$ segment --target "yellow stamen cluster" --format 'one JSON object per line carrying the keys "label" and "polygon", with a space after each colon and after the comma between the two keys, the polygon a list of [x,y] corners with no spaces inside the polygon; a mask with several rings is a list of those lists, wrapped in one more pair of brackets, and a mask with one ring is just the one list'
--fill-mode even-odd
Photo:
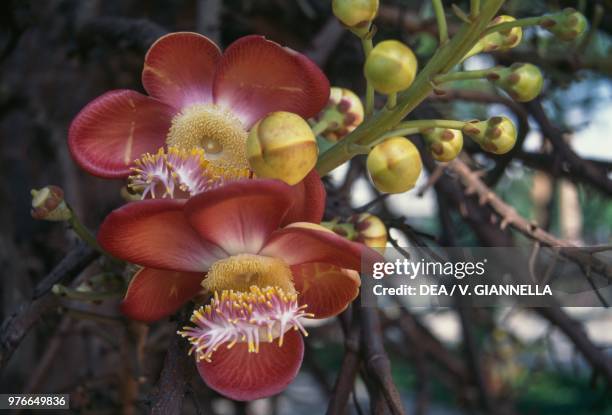
{"label": "yellow stamen cluster", "polygon": [[226,290],[243,291],[248,291],[250,286],[275,286],[280,288],[286,292],[291,294],[295,293],[291,271],[288,265],[282,259],[250,254],[239,254],[215,262],[210,268],[206,278],[202,281],[202,286],[210,292]]}
{"label": "yellow stamen cluster", "polygon": [[315,317],[305,311],[307,305],[298,305],[297,294],[288,294],[278,287],[272,287],[260,288],[252,285],[246,292],[238,292],[231,290],[225,290],[220,293],[216,292],[210,304],[195,310],[190,321],[196,326],[187,326],[177,333],[187,339],[191,344],[190,354],[195,353],[198,361],[204,360],[210,362],[213,353],[224,343],[229,350],[237,343],[248,343],[248,353],[258,353],[260,341],[272,343],[276,337],[280,348],[283,344],[284,335],[289,329],[300,330],[304,336],[308,335],[302,324],[303,319]]}
{"label": "yellow stamen cluster", "polygon": [[190,150],[194,148],[199,148],[205,150],[205,157],[214,165],[226,168],[230,167],[241,169],[245,169],[249,167],[246,155],[246,146],[247,132],[239,119],[230,111],[213,104],[195,104],[184,109],[173,118],[171,127],[166,138],[167,145],[186,150]]}

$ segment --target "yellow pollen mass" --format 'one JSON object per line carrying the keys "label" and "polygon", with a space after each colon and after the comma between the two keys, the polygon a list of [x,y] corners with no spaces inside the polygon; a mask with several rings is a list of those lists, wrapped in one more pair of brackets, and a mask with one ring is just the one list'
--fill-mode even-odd
{"label": "yellow pollen mass", "polygon": [[198,147],[205,151],[205,157],[213,164],[223,168],[234,168],[243,169],[249,167],[246,155],[246,146],[247,132],[239,119],[230,111],[213,104],[196,104],[185,108],[172,119],[172,123],[166,139],[166,145],[183,150],[191,150]]}
{"label": "yellow pollen mass", "polygon": [[291,270],[287,264],[281,259],[251,254],[240,254],[223,259],[216,262],[212,265],[208,272],[207,277],[203,280],[202,285],[205,289],[211,292],[227,290],[241,291],[245,292],[249,291],[252,286],[262,287],[275,286],[283,290],[285,293],[290,295],[295,293]]}

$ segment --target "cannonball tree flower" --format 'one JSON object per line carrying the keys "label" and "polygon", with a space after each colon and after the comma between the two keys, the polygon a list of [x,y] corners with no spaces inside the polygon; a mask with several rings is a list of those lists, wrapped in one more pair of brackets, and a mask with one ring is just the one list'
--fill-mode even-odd
{"label": "cannonball tree flower", "polygon": [[329,82],[320,69],[305,56],[258,36],[246,36],[232,43],[223,53],[210,39],[196,33],[178,32],[163,36],[152,45],[145,57],[142,82],[147,95],[131,90],[116,90],[108,92],[90,102],[75,118],[70,128],[68,142],[71,153],[81,167],[92,174],[107,178],[125,178],[130,174],[135,160],[147,153],[156,154],[161,147],[169,147],[189,151],[199,147],[214,167],[234,171],[248,168],[245,145],[248,131],[252,125],[268,113],[275,111],[288,111],[306,118],[316,115],[326,104],[329,94]]}
{"label": "cannonball tree flower", "polygon": [[173,313],[190,300],[207,293],[214,294],[210,304],[194,311],[193,324],[181,333],[190,340],[201,377],[212,388],[233,399],[250,400],[272,395],[283,390],[297,374],[303,355],[303,319],[333,316],[340,312],[357,296],[360,283],[358,273],[363,255],[378,255],[363,245],[349,241],[316,224],[300,222],[280,228],[294,202],[291,187],[279,181],[258,179],[236,181],[185,200],[171,199],[151,199],[127,204],[111,213],[102,224],[98,236],[101,246],[114,256],[143,267],[132,279],[121,309],[130,318],[152,322]]}

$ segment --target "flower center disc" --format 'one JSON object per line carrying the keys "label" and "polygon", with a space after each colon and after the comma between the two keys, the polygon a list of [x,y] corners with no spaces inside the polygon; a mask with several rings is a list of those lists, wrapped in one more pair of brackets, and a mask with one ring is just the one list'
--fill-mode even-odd
{"label": "flower center disc", "polygon": [[174,117],[166,139],[166,144],[184,150],[191,150],[195,148],[202,148],[205,152],[205,157],[218,167],[248,168],[248,162],[246,156],[246,146],[247,132],[241,122],[234,114],[215,105],[207,104],[195,104],[184,109]]}
{"label": "flower center disc", "polygon": [[295,293],[291,270],[285,262],[277,258],[263,256],[250,254],[240,254],[215,262],[210,268],[206,278],[202,281],[202,286],[210,292],[229,290],[248,292],[251,286],[266,287],[280,287],[286,294],[291,294]]}

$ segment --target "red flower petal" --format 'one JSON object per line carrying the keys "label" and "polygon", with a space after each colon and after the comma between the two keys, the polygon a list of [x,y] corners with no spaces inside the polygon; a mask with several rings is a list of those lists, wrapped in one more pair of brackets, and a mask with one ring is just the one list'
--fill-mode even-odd
{"label": "red flower petal", "polygon": [[225,396],[235,400],[248,401],[271,396],[283,391],[298,373],[303,357],[304,348],[302,336],[299,332],[291,330],[285,334],[283,346],[279,347],[277,342],[267,343],[260,343],[260,349],[258,353],[248,353],[247,343],[238,343],[229,350],[223,344],[214,352],[211,362],[201,361],[197,363],[199,373],[208,386]]}
{"label": "red flower petal", "polygon": [[320,223],[323,217],[325,206],[326,194],[325,189],[318,173],[313,169],[299,184],[292,186],[294,203],[285,217],[281,226],[284,226],[296,222],[305,222]]}
{"label": "red flower petal", "polygon": [[355,271],[344,269],[325,263],[308,263],[291,267],[296,290],[299,292],[299,304],[308,304],[307,312],[315,314],[315,318],[322,318],[334,316],[343,311],[357,296],[359,292],[360,282],[359,274]]}
{"label": "red flower petal", "polygon": [[334,233],[316,225],[308,223],[296,223],[273,233],[259,254],[281,258],[290,265],[295,265],[312,262],[323,262],[350,269],[361,270],[361,256],[371,250],[360,244],[352,242]]}
{"label": "red flower petal", "polygon": [[303,55],[258,36],[253,35],[241,38],[228,47],[220,60],[213,84],[214,102],[232,109],[243,121],[248,129],[255,122],[272,111],[289,111],[306,118],[316,115],[328,101],[329,93],[329,81],[316,65]]}
{"label": "red flower petal", "polygon": [[291,195],[291,187],[279,181],[273,180],[244,180],[231,183],[210,191],[205,192],[191,198],[185,206],[185,212],[192,226],[198,231],[202,238],[206,239],[221,247],[230,255],[245,253],[257,254],[271,233],[278,228],[285,214],[292,204]]}
{"label": "red flower petal", "polygon": [[206,241],[202,240],[189,224],[183,213],[184,200],[161,199],[152,199],[127,204],[109,214],[101,225],[98,236],[98,241],[105,250],[117,257],[130,262],[148,267],[180,271],[195,272],[205,272],[211,263],[226,256],[220,248]]}
{"label": "red flower petal", "polygon": [[168,34],[158,39],[149,49],[145,57],[144,68],[142,74],[142,82],[145,89],[150,95],[178,109],[193,103],[207,103],[212,102],[212,86],[215,69],[221,53],[218,47],[205,36],[190,32],[178,32]]}
{"label": "red flower petal", "polygon": [[185,303],[199,293],[202,288],[200,284],[204,277],[204,273],[190,273],[161,270],[150,268],[144,268],[135,274],[131,281],[121,307],[122,313],[132,319],[147,322],[159,320],[176,312]]}
{"label": "red flower petal", "polygon": [[106,93],[90,102],[74,119],[69,130],[68,144],[73,157],[82,168],[94,175],[107,178],[118,178],[128,176],[132,162],[146,152],[154,152],[164,145],[174,110],[161,102],[131,90],[114,90]]}

